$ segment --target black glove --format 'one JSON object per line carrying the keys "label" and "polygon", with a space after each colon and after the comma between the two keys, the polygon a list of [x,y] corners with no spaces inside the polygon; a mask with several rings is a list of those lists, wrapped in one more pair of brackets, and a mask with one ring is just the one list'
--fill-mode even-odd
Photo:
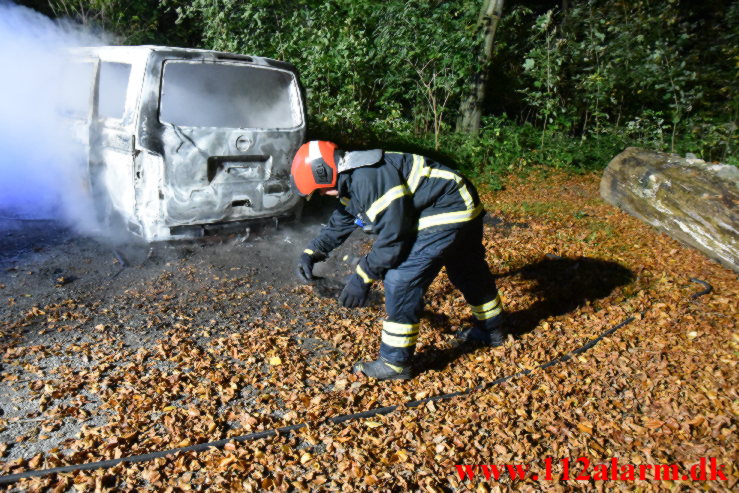
{"label": "black glove", "polygon": [[305,252],[300,255],[297,273],[300,279],[307,283],[315,279],[312,272],[314,264],[325,259],[325,255],[315,252],[311,254]]}
{"label": "black glove", "polygon": [[304,282],[311,282],[313,279],[313,265],[316,262],[306,253],[302,253],[298,262],[298,277]]}
{"label": "black glove", "polygon": [[365,283],[359,275],[353,274],[349,279],[339,297],[339,301],[344,307],[353,308],[366,305],[368,297],[370,291],[371,283]]}

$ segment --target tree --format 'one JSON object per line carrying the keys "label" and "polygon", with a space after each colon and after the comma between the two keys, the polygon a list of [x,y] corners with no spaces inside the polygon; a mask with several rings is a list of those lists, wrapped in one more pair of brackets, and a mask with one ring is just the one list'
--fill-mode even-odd
{"label": "tree", "polygon": [[482,34],[482,46],[478,60],[479,64],[478,71],[474,76],[470,94],[461,106],[459,117],[456,130],[475,135],[479,133],[482,109],[488,78],[488,71],[493,55],[493,49],[496,30],[501,17],[504,0],[484,0],[480,12],[478,26]]}
{"label": "tree", "polygon": [[[164,44],[178,46],[188,46],[197,42],[196,30],[189,24],[175,25],[176,16],[175,9],[181,4],[185,4],[184,0],[49,0],[43,12],[58,18],[70,19],[82,25],[86,31],[92,31],[100,35],[109,43],[124,44]],[[40,2],[25,2],[36,9]]]}

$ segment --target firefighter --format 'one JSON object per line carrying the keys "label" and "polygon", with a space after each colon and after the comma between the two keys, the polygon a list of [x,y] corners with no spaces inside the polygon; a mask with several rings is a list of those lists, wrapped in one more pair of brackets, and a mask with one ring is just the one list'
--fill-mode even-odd
{"label": "firefighter", "polygon": [[446,267],[449,279],[461,292],[471,306],[475,324],[457,333],[458,342],[492,346],[500,345],[504,341],[503,310],[493,277],[485,260],[485,251],[482,243],[484,211],[474,186],[453,170],[424,156],[378,150],[343,152],[333,142],[311,141],[301,146],[293,160],[291,171],[293,188],[302,196],[308,197],[314,192],[338,198],[339,204],[326,225],[299,257],[298,274],[304,282],[313,281],[313,264],[322,261],[358,227],[376,236],[371,251],[361,259],[342,291],[338,301],[345,307],[358,307],[366,304],[372,283],[380,280],[384,282],[387,317],[383,324],[379,356],[375,361],[357,363],[352,370],[378,380],[412,378],[412,359],[417,341],[424,294],[442,267]]}

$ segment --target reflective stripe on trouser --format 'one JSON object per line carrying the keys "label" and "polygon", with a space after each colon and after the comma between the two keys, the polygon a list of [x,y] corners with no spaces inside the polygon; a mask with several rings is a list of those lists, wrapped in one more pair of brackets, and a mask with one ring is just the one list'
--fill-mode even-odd
{"label": "reflective stripe on trouser", "polygon": [[494,298],[487,302],[482,304],[483,305],[472,306],[472,313],[477,320],[482,322],[498,316],[502,313],[502,306],[500,297],[498,293]]}
{"label": "reflective stripe on trouser", "polygon": [[475,307],[479,307],[483,316],[493,313],[490,303],[498,298],[495,282],[485,260],[485,251],[482,242],[482,218],[481,216],[457,229],[422,234],[417,237],[406,259],[397,267],[388,271],[384,279],[387,319],[383,325],[380,356],[393,364],[407,364],[415,352],[424,293],[444,265],[451,281],[462,293],[467,302]]}

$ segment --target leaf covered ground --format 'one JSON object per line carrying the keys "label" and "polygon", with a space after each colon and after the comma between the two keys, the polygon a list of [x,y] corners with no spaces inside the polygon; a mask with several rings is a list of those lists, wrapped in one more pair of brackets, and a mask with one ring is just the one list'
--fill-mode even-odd
{"label": "leaf covered ground", "polygon": [[[470,322],[470,310],[442,272],[429,290],[418,351],[419,376],[405,383],[372,382],[349,373],[354,361],[376,358],[383,310],[381,302],[356,311],[340,308],[332,297],[342,275],[369,243],[361,234],[335,254],[331,278],[312,286],[298,285],[289,275],[303,241],[278,236],[176,248],[169,257],[153,255],[121,272],[110,254],[88,245],[81,255],[78,241],[58,247],[75,264],[55,271],[53,258],[11,267],[0,280],[1,313],[0,474],[110,459],[212,441],[301,422],[312,426],[287,435],[105,469],[47,476],[15,483],[17,489],[162,491],[216,489],[233,491],[380,490],[455,491],[583,489],[733,489],[737,480],[737,275],[599,200],[597,175],[572,176],[550,172],[510,178],[504,191],[482,193],[488,211],[484,243],[506,307],[511,314],[510,337],[504,346],[464,352],[452,348],[453,333]],[[552,479],[459,479],[457,464],[529,464],[533,474],[543,475],[545,457],[606,463],[613,457],[630,464],[677,464],[685,471],[702,457],[713,457],[726,466],[727,481],[564,481],[557,466]],[[526,369],[534,371],[486,390],[341,425],[319,425],[325,418],[467,389]],[[541,370],[540,365],[579,347],[630,316],[635,320],[568,361]],[[704,287],[689,279],[698,278],[712,285],[713,292],[691,300]]]}

